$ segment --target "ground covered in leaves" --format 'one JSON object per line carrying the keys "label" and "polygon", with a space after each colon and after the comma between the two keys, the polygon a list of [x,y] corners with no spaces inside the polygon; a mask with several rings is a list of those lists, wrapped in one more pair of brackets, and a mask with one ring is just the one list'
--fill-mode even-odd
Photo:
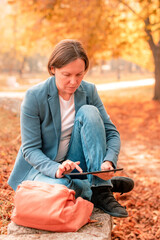
{"label": "ground covered in leaves", "polygon": [[[146,94],[143,96],[128,94],[129,95],[115,94],[112,96],[107,93],[101,93],[102,100],[112,120],[117,127],[121,135],[122,145],[121,152],[119,158],[119,167],[123,167],[124,171],[117,174],[124,176],[130,176],[135,182],[135,189],[130,193],[121,195],[116,193],[115,196],[122,205],[126,206],[130,217],[123,219],[117,218],[113,218],[114,224],[112,234],[112,240],[129,240],[133,239],[144,240],[153,240],[160,239],[160,218],[159,214],[160,190],[160,138],[160,102],[152,101],[150,97]],[[14,193],[11,188],[7,185],[7,180],[13,166],[20,143],[20,133],[19,116],[17,113],[13,113],[1,107],[0,110],[0,124],[1,128],[0,135],[1,142],[0,149],[0,226],[1,234],[6,234],[7,226],[9,222],[13,207],[13,201]]]}

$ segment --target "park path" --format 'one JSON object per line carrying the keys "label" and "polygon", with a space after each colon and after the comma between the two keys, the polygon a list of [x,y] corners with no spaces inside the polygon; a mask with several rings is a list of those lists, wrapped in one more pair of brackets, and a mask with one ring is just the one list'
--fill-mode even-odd
{"label": "park path", "polygon": [[155,80],[153,78],[149,78],[147,79],[138,80],[128,81],[122,81],[111,83],[101,84],[97,84],[96,86],[98,91],[106,91],[120,89],[130,88],[137,87],[149,86],[154,84]]}
{"label": "park path", "polygon": [[[122,89],[128,88],[139,87],[148,86],[153,85],[155,80],[153,78],[149,78],[147,79],[137,80],[129,81],[125,81],[117,82],[102,84],[96,84],[97,90],[100,91],[106,91]],[[23,99],[25,92],[12,91],[0,92],[0,98],[16,98]]]}

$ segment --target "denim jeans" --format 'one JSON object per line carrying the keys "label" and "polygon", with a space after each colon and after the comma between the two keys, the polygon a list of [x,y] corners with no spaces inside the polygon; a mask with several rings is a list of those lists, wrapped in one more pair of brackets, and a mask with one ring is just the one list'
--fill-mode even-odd
{"label": "denim jeans", "polygon": [[[83,171],[96,171],[101,170],[101,165],[103,162],[106,152],[106,141],[105,130],[103,122],[100,114],[97,108],[91,105],[83,105],[77,112],[75,119],[74,125],[69,146],[69,149],[67,154],[65,160],[68,159],[74,162],[80,161],[80,166]],[[112,186],[111,180],[106,181],[96,176],[91,175],[87,175],[87,177],[80,176],[75,178],[75,177],[66,176],[62,178],[58,179],[54,179],[43,175],[43,174],[39,173],[34,180],[39,181],[46,182],[50,184],[62,184],[66,186],[71,189],[75,190],[77,197],[81,196],[85,199],[90,200],[92,195],[91,186]]]}

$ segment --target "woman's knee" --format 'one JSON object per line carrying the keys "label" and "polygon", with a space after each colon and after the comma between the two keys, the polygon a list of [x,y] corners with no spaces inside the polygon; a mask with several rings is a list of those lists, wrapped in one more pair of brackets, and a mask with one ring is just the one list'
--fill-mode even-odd
{"label": "woman's knee", "polygon": [[87,119],[85,120],[92,122],[90,123],[94,123],[98,121],[98,122],[101,121],[102,121],[99,110],[94,106],[92,105],[83,105],[78,111],[76,115],[76,118],[78,118]]}

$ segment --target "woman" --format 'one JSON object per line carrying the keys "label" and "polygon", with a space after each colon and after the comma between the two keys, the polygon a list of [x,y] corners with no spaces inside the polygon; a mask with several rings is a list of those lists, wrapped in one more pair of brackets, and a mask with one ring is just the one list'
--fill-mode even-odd
{"label": "woman", "polygon": [[124,178],[112,178],[113,174],[105,174],[101,177],[89,175],[85,179],[81,177],[77,178],[73,178],[65,174],[75,171],[93,171],[115,169],[120,148],[120,139],[119,134],[106,112],[104,107],[93,84],[83,81],[83,78],[89,67],[89,63],[87,55],[81,43],[75,40],[62,40],[55,48],[48,62],[48,70],[51,76],[45,81],[29,89],[26,94],[21,107],[21,130],[22,144],[17,157],[14,168],[9,179],[10,186],[15,190],[22,181],[27,180],[46,182],[50,184],[62,184],[76,191],[76,197],[80,196],[93,202],[98,207],[113,216],[122,217],[128,216],[127,212],[115,199],[112,193],[111,188],[115,191],[124,192],[131,190],[133,184],[132,180]]}

